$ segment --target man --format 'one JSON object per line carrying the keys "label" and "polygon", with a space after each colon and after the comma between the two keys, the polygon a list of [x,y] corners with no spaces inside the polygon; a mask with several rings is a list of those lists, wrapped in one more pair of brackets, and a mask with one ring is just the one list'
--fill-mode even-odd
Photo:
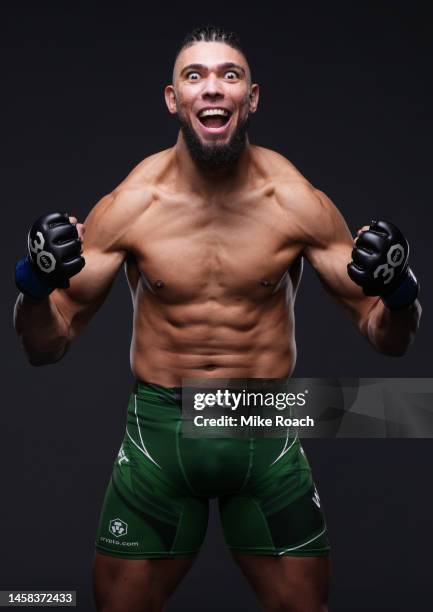
{"label": "man", "polygon": [[94,207],[83,225],[65,214],[44,215],[29,232],[29,256],[17,264],[17,284],[21,290],[15,312],[16,328],[32,365],[57,362],[101,306],[121,265],[125,265],[135,311],[130,363],[137,382],[129,403],[126,434],[114,467],[101,515],[94,569],[94,585],[98,610],[109,612],[159,611],[190,567],[206,530],[208,498],[218,496],[225,536],[235,558],[266,610],[326,611],[329,571],[326,526],[307,460],[297,439],[281,450],[281,440],[186,440],[180,433],[181,416],[176,391],[185,378],[285,378],[293,371],[296,355],[293,308],[304,257],[311,263],[329,293],[343,305],[357,328],[378,351],[392,355],[404,355],[416,332],[422,310],[417,299],[418,283],[408,267],[408,242],[392,224],[377,220],[360,229],[354,245],[344,220],[326,195],[317,190],[280,154],[249,144],[246,132],[248,117],[258,109],[259,86],[252,83],[249,65],[236,37],[216,28],[203,28],[186,37],[174,64],[173,83],[164,89],[168,111],[179,119],[181,129],[175,146],[143,160],[119,186]]}

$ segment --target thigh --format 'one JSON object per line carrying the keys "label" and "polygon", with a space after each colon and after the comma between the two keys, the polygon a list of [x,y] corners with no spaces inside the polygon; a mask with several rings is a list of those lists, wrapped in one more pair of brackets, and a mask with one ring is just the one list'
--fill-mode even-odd
{"label": "thigh", "polygon": [[97,612],[150,612],[160,612],[168,598],[193,564],[195,556],[161,559],[125,559],[110,556],[96,552],[93,570],[93,584]]}
{"label": "thigh", "polygon": [[208,522],[208,500],[194,494],[185,478],[182,464],[178,452],[180,424],[180,411],[174,400],[170,403],[169,399],[161,400],[157,394],[148,391],[145,399],[134,394],[130,397],[126,431],[118,456],[114,463],[112,474],[102,506],[96,540],[96,547],[99,553],[129,559],[153,559],[191,556],[197,553],[203,541]]}
{"label": "thigh", "polygon": [[261,445],[257,444],[250,477],[243,489],[219,499],[220,513],[224,533],[227,544],[233,553],[245,555],[305,556],[314,557],[327,555],[329,551],[326,523],[320,499],[313,481],[310,466],[298,441],[294,442],[290,451],[276,460],[272,459],[273,440],[265,440]]}
{"label": "thigh", "polygon": [[[208,500],[191,496],[178,496],[167,486],[163,489],[159,481],[149,482],[146,470],[137,470],[124,465],[115,467],[107,489],[101,511],[95,545],[99,553],[128,560],[159,559],[193,556],[199,551],[205,535],[208,521]],[[139,477],[141,486],[136,483]]]}
{"label": "thigh", "polygon": [[293,612],[325,612],[327,607],[330,573],[330,564],[329,557],[323,557],[264,556],[233,554],[234,558],[256,594],[261,604],[267,612],[287,610]]}

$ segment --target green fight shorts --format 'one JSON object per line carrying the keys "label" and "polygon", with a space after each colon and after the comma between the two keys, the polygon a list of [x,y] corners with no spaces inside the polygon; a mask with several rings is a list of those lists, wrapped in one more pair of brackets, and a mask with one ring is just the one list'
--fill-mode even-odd
{"label": "green fight shorts", "polygon": [[227,545],[233,552],[251,555],[278,555],[321,556],[330,553],[326,525],[319,497],[313,481],[310,466],[298,438],[285,439],[280,437],[212,438],[186,437],[182,435],[181,404],[176,390],[138,381],[129,399],[126,432],[116,460],[102,507],[95,548],[101,553],[131,559],[176,557],[197,554],[202,543],[207,529],[209,498],[218,498],[221,521]]}

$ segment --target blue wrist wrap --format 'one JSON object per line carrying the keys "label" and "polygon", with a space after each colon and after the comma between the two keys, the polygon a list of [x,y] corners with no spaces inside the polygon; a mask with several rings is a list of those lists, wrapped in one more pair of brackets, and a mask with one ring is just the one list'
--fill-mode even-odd
{"label": "blue wrist wrap", "polygon": [[36,273],[32,264],[28,256],[27,256],[16,263],[15,274],[15,283],[20,291],[31,298],[36,299],[45,299],[54,289],[51,283],[45,281]]}
{"label": "blue wrist wrap", "polygon": [[411,305],[417,297],[419,290],[419,284],[415,276],[409,268],[405,277],[401,284],[391,293],[385,296],[381,296],[383,301],[389,309],[394,310],[402,309]]}

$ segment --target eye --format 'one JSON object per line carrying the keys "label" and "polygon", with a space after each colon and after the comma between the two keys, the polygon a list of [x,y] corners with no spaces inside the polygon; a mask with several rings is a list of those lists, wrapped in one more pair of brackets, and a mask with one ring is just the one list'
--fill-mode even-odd
{"label": "eye", "polygon": [[199,79],[200,78],[200,74],[199,73],[195,71],[196,72],[191,72],[187,73],[187,79],[191,81],[194,81]]}
{"label": "eye", "polygon": [[229,80],[233,80],[238,78],[239,76],[237,72],[233,70],[231,70],[226,72],[225,72],[224,76]]}

